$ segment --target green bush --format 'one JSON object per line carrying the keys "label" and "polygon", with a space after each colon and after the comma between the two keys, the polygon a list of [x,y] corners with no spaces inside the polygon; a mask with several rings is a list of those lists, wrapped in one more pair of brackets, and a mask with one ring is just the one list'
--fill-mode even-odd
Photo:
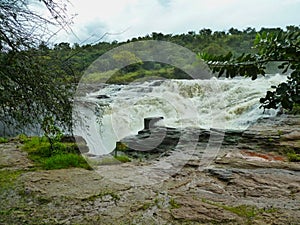
{"label": "green bush", "polygon": [[114,148],[118,151],[125,151],[129,148],[128,147],[125,143],[121,142],[117,142],[116,144],[116,148]]}
{"label": "green bush", "polygon": [[0,137],[0,143],[7,143],[8,141],[8,139],[4,137]]}
{"label": "green bush", "polygon": [[42,137],[30,137],[32,138],[23,139],[24,144],[23,149],[24,150],[29,152],[33,152],[37,151],[40,147],[44,145],[49,144],[46,138]]}
{"label": "green bush", "polygon": [[43,160],[42,164],[42,168],[47,169],[45,170],[59,169],[75,167],[78,167],[87,169],[91,169],[91,168],[84,158],[80,155],[75,154],[71,153],[67,153],[69,154],[61,154],[55,155],[51,157],[44,160]]}
{"label": "green bush", "polygon": [[300,155],[294,152],[291,152],[287,154],[287,156],[290,162],[300,162]]}
{"label": "green bush", "polygon": [[300,162],[300,157],[299,150],[288,147],[284,147],[280,149],[280,153],[286,156],[290,162]]}
{"label": "green bush", "polygon": [[292,110],[288,113],[290,114],[292,114],[297,115],[295,114],[300,114],[300,104],[295,103]]}
{"label": "green bush", "polygon": [[18,140],[22,143],[26,143],[24,142],[28,141],[28,137],[24,134],[19,134],[18,136]]}
{"label": "green bush", "polygon": [[32,137],[27,139],[24,143],[23,150],[27,151],[29,158],[35,162],[36,166],[49,170],[52,169],[58,169],[74,167],[79,167],[87,169],[92,169],[86,161],[79,153],[77,145],[74,143],[68,143],[54,142],[51,147],[48,138],[44,137]]}
{"label": "green bush", "polygon": [[44,137],[31,137],[33,138],[28,138],[24,143],[23,150],[27,151],[27,152],[39,155],[45,157],[49,157],[52,155],[58,154],[73,153],[80,153],[76,144],[72,143],[65,143],[57,142],[53,143],[52,148],[53,148],[52,150],[49,141]]}

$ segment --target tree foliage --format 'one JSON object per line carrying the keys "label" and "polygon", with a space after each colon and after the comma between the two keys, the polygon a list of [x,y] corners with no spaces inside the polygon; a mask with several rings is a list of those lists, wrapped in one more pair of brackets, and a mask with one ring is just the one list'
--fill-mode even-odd
{"label": "tree foliage", "polygon": [[[150,61],[141,63],[137,60],[136,64],[127,67],[122,69],[113,76],[112,79],[106,80],[107,76],[100,72],[104,70],[109,70],[110,60],[102,60],[100,65],[96,66],[91,63],[104,53],[125,43],[119,43],[115,41],[111,43],[105,42],[101,42],[93,44],[79,45],[77,44],[65,46],[69,43],[62,43],[58,44],[52,49],[50,54],[59,55],[63,61],[67,60],[67,64],[73,71],[74,77],[69,76],[71,81],[75,78],[75,82],[79,80],[82,73],[89,67],[89,72],[92,76],[89,76],[89,81],[92,82],[107,80],[108,83],[128,83],[138,79],[142,79],[145,77],[160,77],[170,79],[191,79],[191,77],[180,70],[169,65]],[[190,31],[185,34],[166,34],[153,32],[152,34],[141,37],[137,37],[127,41],[127,43],[138,41],[157,40],[172,42],[187,48],[194,52],[206,52],[210,54],[222,54],[230,51],[235,55],[241,54],[242,52],[251,53],[256,52],[251,48],[254,40],[256,32],[254,28],[248,28],[233,34],[223,31],[213,31],[209,29],[203,29],[198,32]],[[165,56],[171,58],[177,61],[183,56],[179,53],[176,55]],[[150,46],[148,50],[142,50],[144,55],[152,55]],[[126,61],[123,54],[122,62]],[[128,55],[128,58],[135,58],[129,55]],[[121,56],[115,56],[116,60]]]}
{"label": "tree foliage", "polygon": [[[67,10],[67,0],[63,1],[47,0],[0,0],[0,51],[19,50],[23,50],[29,47],[35,46],[41,43],[41,41],[49,40],[52,36],[56,34],[57,30],[64,29],[69,29],[69,27],[72,22],[72,15],[68,15]],[[53,31],[50,27],[55,28]],[[34,8],[40,9],[36,11]]]}
{"label": "tree foliage", "polygon": [[[64,126],[70,127],[71,115],[71,110],[70,85],[65,85],[66,73],[63,63],[57,61],[54,57],[49,55],[49,50],[43,40],[51,37],[56,32],[51,32],[50,26],[60,26],[56,29],[68,29],[69,21],[64,3],[51,0],[34,1],[20,0],[4,0],[0,2],[0,91],[0,120],[4,126],[9,125],[20,127],[41,124],[43,117],[51,115]],[[44,6],[44,9],[48,11],[48,16],[44,16],[42,13],[38,14],[28,2],[39,4],[38,7]]]}
{"label": "tree foliage", "polygon": [[254,48],[257,50],[257,54],[243,54],[236,58],[230,51],[227,55],[213,56],[205,53],[199,54],[200,58],[205,59],[213,72],[217,72],[219,77],[224,75],[231,78],[237,76],[251,77],[254,81],[258,75],[266,75],[266,66],[271,62],[275,62],[279,63],[278,68],[281,73],[288,73],[287,81],[281,83],[277,86],[272,86],[273,90],[266,93],[266,96],[260,99],[263,108],[268,109],[272,108],[276,109],[280,106],[285,109],[292,110],[295,106],[300,104],[300,28],[295,26],[289,26],[286,31],[279,29],[272,32],[268,32],[264,31],[257,34],[254,44]]}

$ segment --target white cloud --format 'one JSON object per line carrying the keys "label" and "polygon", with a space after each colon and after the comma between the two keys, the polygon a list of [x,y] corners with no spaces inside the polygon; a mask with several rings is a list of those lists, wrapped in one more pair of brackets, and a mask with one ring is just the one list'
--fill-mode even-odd
{"label": "white cloud", "polygon": [[[287,25],[299,25],[300,17],[300,0],[266,0],[262,1],[256,0],[249,1],[233,0],[135,0],[111,0],[107,1],[85,0],[72,0],[73,9],[78,15],[74,21],[74,31],[81,41],[93,34],[99,37],[106,32],[117,33],[125,31],[123,34],[109,36],[107,40],[112,40],[116,39],[122,41],[133,37],[142,36],[153,32],[174,33],[184,33],[191,30],[198,31],[203,28],[210,28],[214,30],[227,30],[231,27],[242,29],[249,27],[254,27],[258,29],[262,27],[284,27]],[[77,40],[73,37],[64,37],[72,42]]]}

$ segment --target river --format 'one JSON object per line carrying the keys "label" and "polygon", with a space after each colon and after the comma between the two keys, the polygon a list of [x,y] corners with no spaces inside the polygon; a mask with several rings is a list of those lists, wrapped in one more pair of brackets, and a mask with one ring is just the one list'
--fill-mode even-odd
{"label": "river", "polygon": [[286,76],[277,74],[275,75],[268,75],[259,78],[253,81],[247,78],[221,79],[213,78],[205,80],[157,80],[147,81],[140,83],[133,83],[126,85],[104,85],[100,90],[89,93],[84,96],[78,95],[75,102],[73,112],[74,120],[82,122],[74,126],[74,133],[85,138],[90,149],[90,154],[101,155],[110,153],[115,147],[116,142],[127,136],[136,134],[139,130],[143,129],[143,119],[146,117],[165,117],[161,123],[165,126],[179,128],[192,127],[230,129],[244,130],[258,119],[262,117],[271,117],[276,115],[277,110],[268,110],[264,111],[260,106],[259,99],[265,96],[266,91],[269,90],[272,85],[276,85],[287,79]]}

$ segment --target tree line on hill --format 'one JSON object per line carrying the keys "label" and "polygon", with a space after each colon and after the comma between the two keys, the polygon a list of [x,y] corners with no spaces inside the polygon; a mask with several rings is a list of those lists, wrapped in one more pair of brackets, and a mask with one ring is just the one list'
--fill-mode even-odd
{"label": "tree line on hill", "polygon": [[[43,43],[39,45],[37,49],[34,50],[36,54],[42,56],[44,61],[47,61],[47,64],[55,65],[57,71],[64,77],[66,82],[78,83],[84,72],[98,57],[112,49],[127,43],[131,43],[137,41],[141,41],[154,40],[171,42],[187,48],[196,53],[204,53],[215,56],[227,54],[229,52],[236,56],[250,53],[255,54],[257,50],[253,46],[254,41],[257,34],[286,32],[298,28],[294,26],[288,26],[285,31],[280,28],[263,28],[258,31],[250,27],[244,30],[240,30],[232,28],[227,31],[213,31],[209,29],[201,29],[198,33],[191,31],[187,33],[174,35],[170,34],[165,34],[153,32],[152,34],[141,37],[133,38],[124,42],[102,42],[91,44],[86,44],[81,46],[78,44],[72,44],[64,42],[55,44],[52,48]],[[112,78],[107,81],[109,83],[126,83],[131,82],[138,78],[146,76],[151,76],[167,78],[182,79],[191,79],[189,75],[185,74],[177,68],[173,68],[172,66],[156,62],[140,62],[134,65],[131,65],[117,72]],[[121,60],[125,58],[135,57],[132,53],[124,52],[120,52],[120,55],[117,55],[113,58]],[[101,81],[101,75],[95,74],[94,79],[90,82]]]}
{"label": "tree line on hill", "polygon": [[[68,14],[65,5],[51,0],[35,0],[49,11],[49,18],[28,8],[29,1],[25,0],[12,1],[8,0],[2,0],[0,6],[0,127],[10,125],[22,127],[32,124],[43,124],[44,118],[52,117],[56,124],[68,130],[72,130],[72,99],[76,86],[85,71],[89,69],[91,74],[86,81],[91,83],[104,80],[108,83],[128,83],[146,77],[153,76],[163,78],[190,79],[190,77],[179,69],[166,64],[155,62],[143,62],[131,52],[120,52],[113,56],[113,61],[117,63],[125,59],[132,59],[135,63],[116,72],[107,80],[100,68],[92,64],[98,57],[111,50],[126,43],[133,43],[137,41],[155,40],[171,42],[187,48],[198,54],[199,59],[206,61],[213,71],[231,77],[238,75],[249,76],[254,79],[260,74],[264,75],[269,62],[275,62],[280,63],[272,69],[282,72],[291,71],[289,80],[267,93],[266,97],[261,101],[265,108],[275,108],[279,106],[290,110],[299,103],[300,61],[299,57],[300,35],[299,26],[287,26],[284,30],[280,28],[263,28],[257,31],[253,28],[247,28],[243,30],[232,28],[227,31],[213,31],[209,29],[203,29],[198,32],[193,31],[183,34],[164,34],[154,32],[146,36],[133,38],[125,42],[101,42],[83,45],[66,43],[58,43],[50,47],[47,42],[55,33],[48,27],[56,27],[60,29],[69,29],[72,19]],[[170,57],[181,57],[179,54]],[[102,62],[103,68],[106,62]]]}

